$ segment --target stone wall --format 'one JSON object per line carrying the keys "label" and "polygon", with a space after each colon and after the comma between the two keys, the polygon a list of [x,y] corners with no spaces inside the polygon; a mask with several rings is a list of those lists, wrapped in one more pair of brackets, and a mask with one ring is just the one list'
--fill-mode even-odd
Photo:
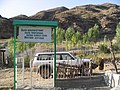
{"label": "stone wall", "polygon": [[72,88],[86,88],[99,87],[106,86],[104,80],[104,76],[100,75],[101,76],[82,76],[78,78],[68,79],[57,79],[56,82],[55,86],[58,87]]}
{"label": "stone wall", "polygon": [[105,72],[105,78],[104,76],[105,80],[105,83],[110,87],[116,87],[120,85],[120,74],[116,74],[116,73],[111,71],[111,70]]}

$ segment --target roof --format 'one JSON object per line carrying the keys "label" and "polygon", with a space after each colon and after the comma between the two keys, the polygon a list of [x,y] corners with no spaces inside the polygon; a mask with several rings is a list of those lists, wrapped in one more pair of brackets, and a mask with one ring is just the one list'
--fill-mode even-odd
{"label": "roof", "polygon": [[[38,54],[54,54],[54,52],[41,52],[39,53],[35,53]],[[70,53],[68,52],[56,52],[56,54],[66,53]]]}

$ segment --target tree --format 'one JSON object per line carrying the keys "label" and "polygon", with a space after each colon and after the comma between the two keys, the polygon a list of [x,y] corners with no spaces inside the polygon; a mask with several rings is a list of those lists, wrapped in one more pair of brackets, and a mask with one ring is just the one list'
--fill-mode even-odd
{"label": "tree", "polygon": [[62,29],[57,27],[56,30],[56,38],[58,43],[62,43],[63,39],[64,41],[65,35],[65,30]]}
{"label": "tree", "polygon": [[115,39],[118,46],[120,49],[120,22],[117,26],[116,31]]}
{"label": "tree", "polygon": [[104,44],[107,44],[105,43],[109,40],[107,40],[107,36],[105,34],[104,39]]}
{"label": "tree", "polygon": [[[115,62],[116,60],[114,52],[112,46],[113,48],[112,41],[108,40],[110,41],[110,48],[111,54],[113,58],[112,59],[112,64],[114,65],[116,72],[117,73],[118,73],[117,66]],[[115,39],[118,46],[120,49],[120,22],[117,26],[116,31]]]}
{"label": "tree", "polygon": [[17,45],[17,53],[20,53],[30,48],[34,47],[35,43],[29,42],[28,43],[22,42],[18,42],[16,43]]}
{"label": "tree", "polygon": [[75,34],[74,33],[71,40],[73,45],[74,46],[75,46],[81,38],[81,36],[80,32],[77,31]]}
{"label": "tree", "polygon": [[24,52],[22,51],[26,50],[26,44],[25,46],[26,43],[21,42],[17,42],[17,50],[15,50],[19,53]]}
{"label": "tree", "polygon": [[77,41],[81,40],[82,38],[81,33],[77,31],[76,34]]}
{"label": "tree", "polygon": [[11,38],[8,40],[8,47],[9,57],[12,58],[14,53],[14,40],[15,39]]}
{"label": "tree", "polygon": [[94,26],[95,27],[93,27],[89,29],[87,34],[88,34],[89,41],[95,41],[96,42],[99,36],[99,27],[96,23]]}
{"label": "tree", "polygon": [[114,52],[112,48],[112,41],[110,41],[110,50],[112,57],[113,57],[111,61],[115,68],[116,73],[118,73],[118,71],[117,66],[115,62],[116,62],[116,58]]}
{"label": "tree", "polygon": [[65,36],[65,40],[67,41],[71,41],[73,34],[75,34],[75,32],[73,28],[69,27],[66,31]]}
{"label": "tree", "polygon": [[83,43],[88,43],[89,41],[88,34],[86,32],[83,36]]}
{"label": "tree", "polygon": [[[20,52],[26,51],[28,57],[28,54],[27,49],[31,48],[36,44],[34,43],[30,43],[32,42],[28,43],[23,42],[25,43],[21,42],[16,42],[16,52],[18,53],[22,53]],[[14,39],[12,38],[11,37],[8,41],[8,45],[9,59],[10,63],[14,62],[13,61],[14,53]]]}
{"label": "tree", "polygon": [[14,54],[14,39],[12,38],[11,37],[8,41],[8,54],[9,52],[8,57],[9,66],[13,66],[13,62]]}

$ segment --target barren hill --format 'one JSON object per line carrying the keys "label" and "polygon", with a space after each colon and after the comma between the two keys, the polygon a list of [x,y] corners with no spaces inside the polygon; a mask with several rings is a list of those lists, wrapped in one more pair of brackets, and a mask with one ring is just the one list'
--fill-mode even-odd
{"label": "barren hill", "polygon": [[[41,11],[31,16],[21,15],[8,19],[1,17],[0,18],[0,25],[2,25],[2,27],[0,27],[0,38],[8,38],[13,35],[13,31],[12,20],[15,19],[19,19],[42,20],[46,20],[51,21],[55,20],[59,22],[59,27],[66,29],[66,28],[70,27],[70,26],[75,28],[75,30],[79,30],[81,33],[85,33],[89,30],[88,29],[92,27],[96,24],[98,24],[100,28],[100,31],[101,35],[110,35],[108,36],[113,37],[115,34],[115,30],[116,26],[120,21],[120,6],[115,4],[105,3],[106,4],[96,5],[89,5],[77,6],[73,8],[69,9],[65,7],[60,7],[43,11]],[[4,32],[5,34],[5,35],[3,34]]]}

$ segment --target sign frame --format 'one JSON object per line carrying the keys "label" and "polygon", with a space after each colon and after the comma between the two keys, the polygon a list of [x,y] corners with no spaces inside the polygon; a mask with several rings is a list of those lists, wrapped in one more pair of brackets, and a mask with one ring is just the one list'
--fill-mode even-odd
{"label": "sign frame", "polygon": [[17,71],[16,73],[17,68],[16,53],[16,45],[17,37],[16,39],[17,35],[17,27],[22,26],[40,26],[49,27],[53,28],[54,32],[54,83],[56,80],[56,27],[58,26],[58,22],[54,21],[47,21],[33,20],[13,20],[14,32],[14,90],[18,89],[17,88]]}
{"label": "sign frame", "polygon": [[47,27],[35,26],[19,26],[19,32],[18,37],[18,41],[23,42],[51,42],[52,40],[52,36],[51,38],[52,32],[52,28],[51,27]]}

